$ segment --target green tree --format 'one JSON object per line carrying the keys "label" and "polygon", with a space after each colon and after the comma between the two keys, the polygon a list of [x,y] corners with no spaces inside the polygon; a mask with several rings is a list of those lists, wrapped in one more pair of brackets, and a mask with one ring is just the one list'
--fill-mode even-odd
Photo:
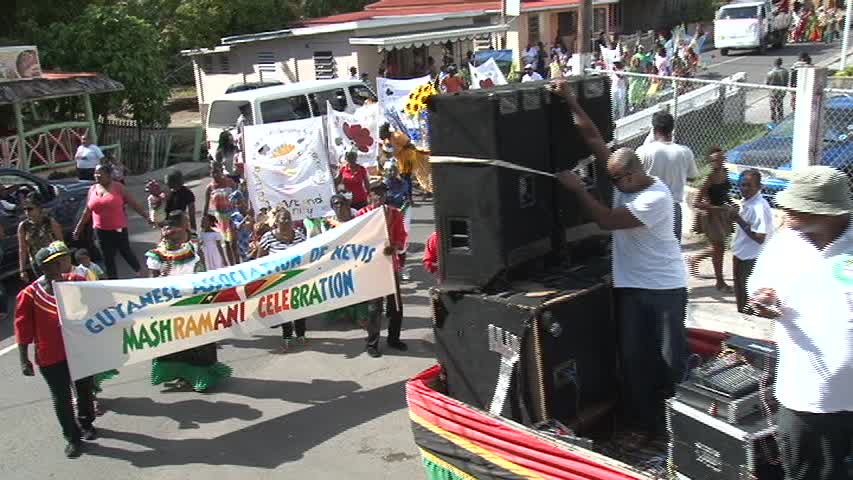
{"label": "green tree", "polygon": [[151,24],[140,18],[129,14],[123,5],[104,6],[88,5],[82,13],[66,23],[54,23],[41,34],[42,61],[48,66],[68,71],[90,71],[102,73],[120,82],[125,86],[125,90],[108,96],[96,97],[95,107],[100,115],[123,113],[129,114],[143,125],[168,124],[169,117],[164,107],[170,91],[164,80],[166,57],[158,41],[158,32]]}

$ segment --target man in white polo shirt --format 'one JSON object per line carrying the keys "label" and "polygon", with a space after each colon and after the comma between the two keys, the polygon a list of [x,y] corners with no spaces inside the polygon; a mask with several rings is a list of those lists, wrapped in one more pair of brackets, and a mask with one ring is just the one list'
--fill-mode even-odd
{"label": "man in white polo shirt", "polygon": [[94,171],[97,166],[104,155],[98,146],[94,145],[91,141],[89,134],[84,134],[81,139],[81,144],[76,151],[75,157],[78,175],[78,179],[83,180],[94,180]]}
{"label": "man in white polo shirt", "polygon": [[699,175],[693,152],[690,148],[673,142],[672,137],[675,125],[673,116],[669,112],[659,111],[653,115],[652,122],[654,141],[640,146],[636,152],[648,174],[658,178],[669,188],[674,201],[675,217],[674,228],[677,239],[681,241],[682,221],[681,202],[685,202],[684,193],[687,181],[694,179]]}
{"label": "man in white polo shirt", "polygon": [[761,173],[753,168],[742,172],[739,178],[739,188],[743,198],[743,203],[739,210],[733,206],[732,217],[737,226],[732,246],[734,286],[737,308],[740,313],[747,313],[747,280],[751,274],[762,246],[773,227],[773,215],[770,205],[761,193]]}
{"label": "man in white polo shirt", "polygon": [[786,211],[785,228],[774,234],[765,244],[748,285],[753,296],[749,303],[758,315],[776,319],[774,337],[778,350],[775,395],[781,405],[778,418],[778,438],[786,480],[836,480],[849,478],[845,461],[853,444],[853,225],[850,220],[853,209],[848,178],[844,173],[827,166],[813,166],[794,173],[788,187],[776,195],[776,203]]}

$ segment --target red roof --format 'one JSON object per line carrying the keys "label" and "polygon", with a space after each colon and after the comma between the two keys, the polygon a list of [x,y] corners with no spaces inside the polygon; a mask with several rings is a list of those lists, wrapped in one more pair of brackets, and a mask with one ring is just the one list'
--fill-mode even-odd
{"label": "red roof", "polygon": [[[322,25],[397,16],[434,14],[446,14],[470,11],[498,11],[501,7],[501,2],[494,0],[432,0],[428,6],[424,6],[424,0],[382,0],[365,6],[364,11],[347,13],[319,18],[307,19],[301,22],[304,25]],[[570,6],[578,5],[582,0],[522,0],[522,10],[551,7]]]}

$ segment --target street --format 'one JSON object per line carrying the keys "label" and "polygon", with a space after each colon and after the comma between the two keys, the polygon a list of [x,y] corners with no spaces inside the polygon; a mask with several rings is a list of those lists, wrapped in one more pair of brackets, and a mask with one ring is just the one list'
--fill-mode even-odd
{"label": "street", "polygon": [[[81,459],[67,460],[63,454],[64,443],[43,378],[21,376],[13,333],[11,316],[0,324],[0,374],[5,379],[0,394],[0,415],[6,419],[0,434],[0,448],[4,453],[0,468],[0,479],[85,478],[89,480],[203,478],[207,480],[295,478],[318,479],[424,479],[419,452],[412,439],[405,403],[404,385],[407,378],[435,363],[428,289],[435,281],[420,265],[424,242],[433,229],[432,204],[422,202],[414,207],[408,261],[413,279],[402,284],[405,312],[402,337],[410,351],[401,353],[382,346],[383,358],[373,359],[364,352],[365,332],[353,323],[308,324],[308,344],[284,355],[281,351],[280,329],[271,329],[250,340],[231,340],[220,343],[219,359],[234,369],[233,377],[206,394],[152,387],[149,362],[124,367],[117,378],[107,381],[100,399],[107,412],[96,423],[101,438],[88,444]],[[810,53],[817,65],[838,56],[840,41],[833,44],[790,45],[762,56],[749,52],[735,52],[724,58],[716,50],[704,53],[708,68],[701,78],[723,78],[739,71],[747,72],[749,82],[762,84],[773,60],[780,55],[788,68],[802,51]],[[139,258],[158,240],[158,232],[150,229],[138,215],[130,214],[131,243]],[[199,210],[206,180],[188,182],[195,193]],[[130,188],[138,200],[144,200],[143,181]],[[119,259],[120,273],[127,278],[127,266]]]}
{"label": "street", "polygon": [[[64,443],[54,415],[47,386],[37,372],[36,377],[21,376],[10,317],[0,329],[0,374],[5,379],[0,394],[0,415],[7,419],[0,437],[4,460],[0,465],[0,479],[82,478],[97,479],[248,478],[300,478],[323,479],[358,478],[418,478],[423,475],[420,457],[412,438],[405,406],[404,380],[434,363],[429,303],[426,291],[433,281],[419,264],[424,241],[432,230],[432,206],[423,203],[414,209],[411,250],[412,281],[404,283],[405,313],[402,336],[410,351],[402,353],[383,347],[383,358],[371,359],[364,351],[365,332],[350,322],[309,326],[307,345],[287,354],[280,353],[280,329],[271,329],[251,340],[233,340],[220,343],[219,359],[234,369],[233,377],[208,393],[174,392],[151,386],[149,362],[122,369],[118,377],[107,382],[100,399],[108,412],[96,422],[102,438],[91,444],[79,460],[67,460],[62,453]],[[158,235],[133,213],[130,217],[131,243],[138,256],[152,246]],[[187,183],[199,198],[204,190],[201,180]],[[143,199],[142,185],[131,188],[137,198]],[[121,274],[128,275],[127,267],[119,260]]]}

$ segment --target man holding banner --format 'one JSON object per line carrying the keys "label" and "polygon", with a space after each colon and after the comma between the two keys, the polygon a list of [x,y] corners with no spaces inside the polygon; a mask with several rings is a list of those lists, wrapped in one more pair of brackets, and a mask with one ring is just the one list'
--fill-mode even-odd
{"label": "man holding banner", "polygon": [[[30,344],[35,344],[35,360],[50,390],[55,412],[67,443],[64,452],[69,459],[80,456],[81,440],[95,440],[98,434],[92,425],[95,418],[93,388],[93,377],[88,376],[72,382],[66,357],[66,353],[53,289],[54,283],[67,280],[82,281],[86,279],[71,273],[70,251],[63,242],[54,242],[36,252],[35,259],[44,275],[24,288],[17,296],[14,325],[23,376],[35,376],[28,352]],[[76,419],[72,403],[72,385],[77,397],[77,414]]]}
{"label": "man holding banner", "polygon": [[399,292],[402,264],[401,259],[406,247],[407,237],[402,214],[399,210],[386,204],[388,188],[383,181],[375,181],[370,184],[369,205],[358,212],[358,216],[364,215],[377,208],[384,208],[390,245],[385,248],[384,254],[392,256],[395,275],[395,293],[369,302],[367,351],[370,356],[376,358],[381,356],[379,349],[379,342],[383,304],[389,318],[387,343],[389,347],[397,350],[404,351],[408,349],[407,345],[400,340],[400,336],[403,313],[403,306]]}

